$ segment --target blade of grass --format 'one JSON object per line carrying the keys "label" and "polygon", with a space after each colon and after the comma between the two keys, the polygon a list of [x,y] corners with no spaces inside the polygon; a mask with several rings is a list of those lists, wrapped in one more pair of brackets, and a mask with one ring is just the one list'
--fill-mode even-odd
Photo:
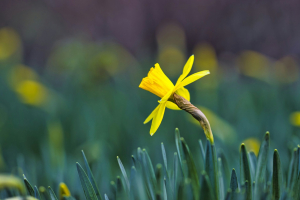
{"label": "blade of grass", "polygon": [[273,174],[272,187],[272,191],[273,199],[275,200],[279,200],[281,196],[281,191],[282,179],[281,164],[279,154],[277,150],[277,149],[274,150],[273,161]]}
{"label": "blade of grass", "polygon": [[126,171],[119,157],[117,155],[117,160],[119,165],[125,181],[127,188],[128,192],[130,189],[130,185],[127,175]]}
{"label": "blade of grass", "polygon": [[92,185],[98,199],[101,200],[102,200],[101,195],[99,191],[98,187],[96,183],[93,175],[90,168],[87,160],[83,150],[82,149],[82,153],[84,160],[84,162],[86,167],[87,173],[89,180]]}
{"label": "blade of grass", "polygon": [[79,163],[76,163],[76,165],[80,180],[85,195],[87,200],[97,200],[97,197],[92,185],[87,175]]}

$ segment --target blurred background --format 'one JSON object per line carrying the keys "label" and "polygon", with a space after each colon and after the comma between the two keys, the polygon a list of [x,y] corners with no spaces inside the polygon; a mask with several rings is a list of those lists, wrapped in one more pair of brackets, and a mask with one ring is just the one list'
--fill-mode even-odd
{"label": "blurred background", "polygon": [[[128,170],[130,166],[130,157],[138,147],[147,148],[154,164],[162,161],[160,143],[164,142],[170,159],[175,150],[174,131],[177,126],[195,154],[200,154],[198,139],[205,140],[203,129],[184,111],[166,110],[162,124],[153,137],[149,133],[151,123],[144,125],[143,122],[156,106],[158,97],[137,87],[155,63],[159,63],[168,77],[175,82],[181,73],[184,65],[190,55],[195,54],[195,62],[191,73],[203,70],[210,70],[211,74],[188,86],[191,96],[191,102],[202,110],[209,120],[215,137],[217,148],[224,150],[229,157],[237,157],[240,143],[245,142],[248,149],[258,153],[261,138],[267,130],[271,132],[271,147],[279,149],[283,162],[290,156],[289,149],[299,143],[300,125],[300,83],[299,76],[300,38],[300,3],[296,1],[263,1],[259,2],[230,0],[226,1],[160,1],[156,0],[148,1],[75,0],[71,1],[47,0],[1,0],[0,8],[0,172],[25,174],[32,184],[56,187],[62,181],[68,185],[71,191],[83,195],[83,191],[74,191],[79,185],[75,164],[76,160],[82,163],[81,150],[85,152],[101,190],[108,191],[109,183],[116,175],[121,174],[117,162],[116,156],[120,157]],[[238,163],[230,162],[229,166],[238,168]]]}

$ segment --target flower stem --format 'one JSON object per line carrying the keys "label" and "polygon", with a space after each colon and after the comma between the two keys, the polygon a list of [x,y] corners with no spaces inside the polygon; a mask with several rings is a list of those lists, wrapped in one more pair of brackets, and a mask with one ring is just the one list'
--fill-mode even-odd
{"label": "flower stem", "polygon": [[205,134],[208,140],[209,139],[212,145],[214,142],[213,136],[209,122],[205,115],[201,112],[202,111],[192,104],[187,100],[181,96],[175,93],[174,93],[172,99],[168,99],[173,102],[181,109],[187,112],[193,116],[200,124],[203,129]]}

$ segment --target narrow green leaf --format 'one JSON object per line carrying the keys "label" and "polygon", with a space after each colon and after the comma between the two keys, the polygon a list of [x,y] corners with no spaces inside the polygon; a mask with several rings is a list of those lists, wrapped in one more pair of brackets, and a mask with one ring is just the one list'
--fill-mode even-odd
{"label": "narrow green leaf", "polygon": [[294,198],[296,198],[298,196],[299,190],[297,182],[298,180],[298,176],[297,171],[298,173],[299,159],[299,152],[297,148],[295,148],[294,151],[292,170],[291,175],[290,183],[289,185],[291,190],[292,188]]}
{"label": "narrow green leaf", "polygon": [[232,192],[233,193],[237,191],[238,191],[238,182],[235,169],[233,168],[232,170],[230,184],[230,188]]}
{"label": "narrow green leaf", "polygon": [[58,200],[54,192],[50,186],[49,185],[48,190],[51,200]]}
{"label": "narrow green leaf", "polygon": [[195,184],[198,190],[199,185],[200,187],[197,171],[194,160],[192,156],[188,146],[186,142],[182,137],[181,139],[183,150],[183,152],[185,156],[188,168],[189,177],[191,178],[192,182],[192,184]]}
{"label": "narrow green leaf", "polygon": [[229,181],[231,177],[231,171],[228,164],[226,156],[225,156],[223,151],[219,151],[219,157],[221,158],[223,170],[222,173],[223,171],[224,183],[224,189],[229,188],[230,181],[229,183]]}
{"label": "narrow green leaf", "polygon": [[146,179],[147,180],[148,188],[150,192],[152,199],[155,199],[156,181],[157,183],[156,179],[155,174],[151,160],[146,150],[147,149],[143,149],[143,163],[145,171]]}
{"label": "narrow green leaf", "polygon": [[86,167],[87,173],[90,183],[91,183],[94,190],[98,199],[101,200],[102,200],[101,195],[99,191],[98,187],[96,183],[93,175],[90,168],[87,160],[83,150],[82,149],[82,153],[84,160],[84,162]]}
{"label": "narrow green leaf", "polygon": [[248,153],[249,163],[249,165],[251,173],[251,179],[254,180],[255,180],[255,173],[257,162],[256,155],[255,157],[254,151],[253,153],[252,151]]}
{"label": "narrow green leaf", "polygon": [[205,170],[208,176],[212,187],[212,191],[214,192],[214,197],[215,195],[216,199],[219,199],[219,195],[218,193],[219,191],[218,186],[219,188],[219,183],[217,178],[218,173],[217,166],[217,162],[215,146],[211,144],[209,140],[207,140],[206,150],[205,161]]}
{"label": "narrow green leaf", "polygon": [[257,161],[257,165],[255,175],[255,185],[254,194],[255,199],[259,198],[258,197],[257,195],[261,193],[262,193],[263,188],[261,184],[265,182],[266,170],[267,163],[268,157],[269,148],[270,144],[270,136],[269,132],[266,132],[260,147],[258,156]]}
{"label": "narrow green leaf", "polygon": [[131,157],[132,158],[132,162],[135,167],[136,164],[136,160],[133,154]]}
{"label": "narrow green leaf", "polygon": [[277,150],[277,149],[274,150],[273,161],[273,172],[272,187],[272,191],[273,199],[275,200],[279,200],[281,196],[281,191],[282,179],[281,164],[279,154]]}
{"label": "narrow green leaf", "polygon": [[83,190],[87,200],[97,200],[97,197],[92,185],[87,175],[79,163],[77,161],[76,165],[80,180]]}
{"label": "narrow green leaf", "polygon": [[225,197],[224,184],[224,180],[222,170],[223,166],[222,168],[222,161],[220,157],[218,159],[218,172],[219,188],[219,199],[224,199]]}
{"label": "narrow green leaf", "polygon": [[122,200],[126,199],[126,195],[121,179],[118,175],[117,177],[116,184],[117,191],[116,192],[116,200]]}
{"label": "narrow green leaf", "polygon": [[169,199],[167,197],[167,193],[166,186],[167,188],[166,184],[167,186],[166,179],[164,179],[163,191],[163,195],[164,199],[165,200]]}
{"label": "narrow green leaf", "polygon": [[179,129],[177,127],[175,130],[175,141],[178,155],[179,159],[179,160],[183,174],[186,179],[188,177],[188,173],[186,167],[183,163],[183,162],[185,159],[184,154],[182,149],[182,145],[180,135]]}
{"label": "narrow green leaf", "polygon": [[162,154],[164,163],[164,166],[167,172],[168,167],[167,169],[167,160],[165,148],[163,143],[161,143]]}
{"label": "narrow green leaf", "polygon": [[155,172],[157,183],[156,192],[156,196],[159,196],[160,200],[161,198],[163,187],[163,181],[164,183],[162,172],[162,166],[161,164],[157,164],[156,167],[156,174]]}
{"label": "narrow green leaf", "polygon": [[173,170],[173,195],[175,198],[177,194],[176,190],[177,191],[178,174],[178,155],[175,151],[174,155],[174,159]]}
{"label": "narrow green leaf", "polygon": [[203,160],[204,162],[205,158],[205,153],[202,141],[200,138],[199,141],[200,149]]}
{"label": "narrow green leaf", "polygon": [[24,181],[25,185],[28,193],[29,195],[35,197],[35,193],[33,188],[30,183],[27,179],[23,173]]}
{"label": "narrow green leaf", "polygon": [[246,200],[251,200],[252,198],[252,187],[251,174],[249,164],[249,160],[247,151],[245,146],[243,142],[241,145],[240,162],[241,180],[242,185],[244,182],[245,184],[246,189],[247,197],[246,195]]}
{"label": "narrow green leaf", "polygon": [[200,199],[207,200],[205,199],[210,200],[216,200],[216,198],[215,198],[213,190],[211,186],[210,180],[208,176],[205,172],[202,172],[201,179]]}
{"label": "narrow green leaf", "polygon": [[119,165],[125,181],[127,188],[128,192],[130,189],[130,185],[127,175],[126,171],[119,157],[117,155],[117,160]]}
{"label": "narrow green leaf", "polygon": [[187,164],[188,170],[188,176],[191,180],[194,194],[194,196],[197,200],[198,199],[198,195],[199,187],[200,187],[198,175],[197,170],[195,165],[194,160],[192,156],[188,146],[184,139],[182,137],[181,139],[183,150],[183,152],[185,156]]}
{"label": "narrow green leaf", "polygon": [[227,194],[226,192],[225,200],[231,200],[232,198],[232,193],[231,189],[228,189]]}
{"label": "narrow green leaf", "polygon": [[37,186],[34,186],[34,192],[35,198],[40,200],[41,199],[40,194],[38,190]]}

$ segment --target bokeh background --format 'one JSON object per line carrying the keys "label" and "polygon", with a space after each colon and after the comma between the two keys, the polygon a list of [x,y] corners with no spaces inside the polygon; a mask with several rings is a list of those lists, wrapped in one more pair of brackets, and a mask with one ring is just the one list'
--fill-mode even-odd
{"label": "bokeh background", "polygon": [[[162,124],[153,137],[149,135],[150,123],[144,126],[143,122],[157,104],[158,97],[137,87],[150,69],[157,61],[168,76],[174,83],[179,76],[186,61],[190,55],[195,54],[195,61],[192,71],[210,70],[211,74],[188,86],[191,96],[191,102],[201,108],[211,123],[217,147],[224,150],[229,158],[238,156],[239,144],[245,142],[248,149],[257,153],[260,141],[266,131],[271,132],[271,147],[279,149],[283,162],[290,157],[290,148],[298,144],[300,131],[300,83],[299,76],[300,38],[300,3],[296,1],[239,1],[235,0],[221,1],[196,0],[188,1],[153,1],[77,0],[70,1],[50,0],[1,0],[0,5],[0,172],[23,174],[34,184],[56,187],[62,181],[66,183],[72,192],[82,197],[83,191],[75,189],[80,186],[76,172],[75,161],[82,162],[81,149],[85,151],[95,176],[102,191],[109,191],[109,182],[121,173],[118,167],[116,156],[121,158],[125,166],[129,169],[132,155],[138,147],[146,148],[154,162],[162,162],[160,147],[161,141],[165,144],[169,157],[175,152],[174,131],[177,126],[195,154],[200,154],[198,139],[206,140],[201,127],[183,111],[166,110]],[[238,163],[230,162],[229,166],[238,168]]]}

